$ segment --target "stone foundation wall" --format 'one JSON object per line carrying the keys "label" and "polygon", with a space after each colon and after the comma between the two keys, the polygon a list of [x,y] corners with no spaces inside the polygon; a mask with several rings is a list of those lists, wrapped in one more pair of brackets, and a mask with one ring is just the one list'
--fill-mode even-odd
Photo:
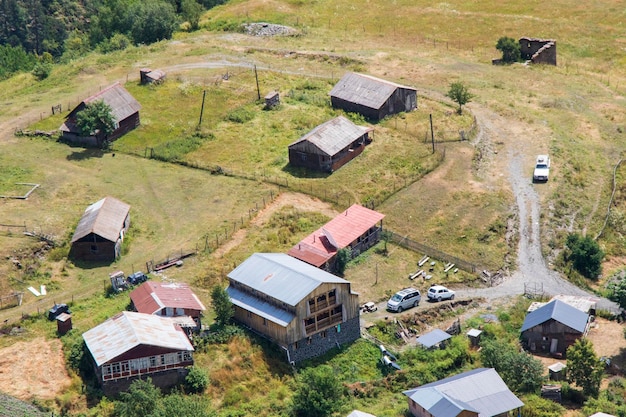
{"label": "stone foundation wall", "polygon": [[183,383],[190,370],[186,368],[179,368],[150,374],[146,374],[139,377],[134,377],[102,382],[102,389],[104,394],[109,397],[116,397],[121,392],[127,391],[134,380],[151,378],[153,384],[163,390],[167,390],[175,386]]}
{"label": "stone foundation wall", "polygon": [[287,352],[289,362],[297,363],[301,361],[319,356],[334,348],[350,343],[360,338],[360,319],[358,316],[337,326],[332,327],[323,332],[315,334],[310,337],[306,337],[293,344],[289,344]]}

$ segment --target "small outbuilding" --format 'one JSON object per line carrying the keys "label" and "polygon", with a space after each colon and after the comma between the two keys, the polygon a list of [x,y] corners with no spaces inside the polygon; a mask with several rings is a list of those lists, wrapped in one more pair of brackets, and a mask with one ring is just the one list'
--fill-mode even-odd
{"label": "small outbuilding", "polygon": [[339,116],[318,126],[288,146],[289,162],[292,166],[298,166],[324,172],[333,172],[363,152],[365,146],[371,142],[369,134],[373,129],[369,127],[358,126],[343,116]]}
{"label": "small outbuilding", "polygon": [[[96,147],[103,147],[105,143],[114,141],[126,133],[134,129],[140,125],[140,120],[139,111],[142,107],[135,98],[118,82],[85,99],[68,114],[65,121],[60,128],[62,139],[70,143],[78,145]],[[115,130],[108,135],[100,131],[93,132],[93,134],[88,136],[83,136],[76,123],[78,113],[82,112],[88,105],[98,101],[102,101],[110,107],[115,125]]]}
{"label": "small outbuilding", "polygon": [[70,258],[86,261],[115,261],[121,254],[121,246],[126,232],[130,225],[130,205],[110,196],[102,199],[88,207],[79,221],[71,241]]}
{"label": "small outbuilding", "polygon": [[345,111],[358,113],[371,120],[378,121],[389,115],[405,112],[409,112],[417,108],[417,89],[363,74],[347,72],[333,88],[330,93],[332,106]]}
{"label": "small outbuilding", "polygon": [[442,330],[438,329],[435,329],[430,332],[424,334],[416,339],[417,344],[427,349],[441,348],[445,348],[448,342],[451,337],[451,335]]}
{"label": "small outbuilding", "polygon": [[159,70],[153,70],[149,68],[141,68],[140,71],[140,80],[141,84],[159,84],[165,81],[166,75],[165,71]]}
{"label": "small outbuilding", "polygon": [[72,329],[72,323],[71,314],[65,313],[61,313],[56,317],[57,327],[57,332],[59,336],[63,336],[64,335]]}
{"label": "small outbuilding", "polygon": [[549,368],[548,369],[549,373],[549,379],[551,380],[558,381],[565,380],[566,376],[566,365],[561,362],[557,362],[547,367]]}
{"label": "small outbuilding", "polygon": [[557,65],[557,56],[556,41],[552,39],[542,39],[526,37],[519,38],[520,52],[522,59],[529,61],[534,64],[542,64]]}
{"label": "small outbuilding", "polygon": [[480,344],[480,339],[482,332],[481,330],[472,328],[472,329],[468,330],[466,334],[470,341],[471,346],[474,347],[478,347]]}

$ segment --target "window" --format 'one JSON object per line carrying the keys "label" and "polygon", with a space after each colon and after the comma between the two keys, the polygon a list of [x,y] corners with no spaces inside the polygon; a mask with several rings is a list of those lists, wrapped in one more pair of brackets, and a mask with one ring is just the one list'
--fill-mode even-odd
{"label": "window", "polygon": [[325,330],[321,332],[320,333],[321,338],[326,338],[327,336],[327,331]]}
{"label": "window", "polygon": [[151,367],[155,367],[157,363],[156,362],[156,357],[153,356],[149,358],[150,364]]}
{"label": "window", "polygon": [[313,338],[309,337],[307,339],[307,345],[310,345],[312,343],[312,339]]}
{"label": "window", "polygon": [[98,253],[98,246],[94,244],[92,244],[90,248],[91,252],[94,253]]}
{"label": "window", "polygon": [[249,311],[247,311],[247,317],[250,318],[252,317],[252,313]]}
{"label": "window", "polygon": [[297,350],[299,347],[299,343],[297,342],[296,341],[293,345],[294,350]]}
{"label": "window", "polygon": [[116,363],[111,365],[111,372],[114,374],[119,374],[120,372],[120,364],[118,363]]}

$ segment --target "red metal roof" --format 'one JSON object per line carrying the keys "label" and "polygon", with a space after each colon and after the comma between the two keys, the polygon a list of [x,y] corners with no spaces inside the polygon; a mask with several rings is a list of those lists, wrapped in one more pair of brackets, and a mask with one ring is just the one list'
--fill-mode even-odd
{"label": "red metal roof", "polygon": [[205,307],[188,285],[181,283],[160,283],[152,281],[146,281],[130,293],[130,297],[137,311],[142,313],[153,314],[165,308],[181,308],[190,310],[205,311]]}
{"label": "red metal roof", "polygon": [[289,250],[288,254],[296,258],[315,266],[320,267],[335,255],[337,251],[348,246],[369,229],[377,225],[385,216],[382,214],[357,204],[354,204],[349,208],[297,244]]}

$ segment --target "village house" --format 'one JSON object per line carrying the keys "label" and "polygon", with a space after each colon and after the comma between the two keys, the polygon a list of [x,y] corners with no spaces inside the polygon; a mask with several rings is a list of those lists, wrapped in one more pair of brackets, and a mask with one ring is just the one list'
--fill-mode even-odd
{"label": "village house", "polygon": [[289,158],[289,163],[294,166],[299,166],[323,172],[333,172],[363,152],[364,148],[370,142],[369,133],[374,129],[367,127],[357,126],[345,117],[339,116],[318,126],[288,146]]}
{"label": "village house", "polygon": [[189,327],[190,329],[199,329],[201,326],[201,317],[206,308],[196,295],[187,284],[179,283],[161,283],[153,281],[146,281],[132,291],[130,294],[131,303],[134,310],[141,313],[149,314],[153,314],[165,317],[175,317],[184,318],[189,317],[194,320],[190,322],[181,320],[177,322],[181,327]]}
{"label": "village house", "polygon": [[181,383],[188,372],[187,368],[193,365],[193,348],[187,336],[172,318],[133,312],[124,311],[114,316],[97,326],[87,331],[82,335],[93,362],[96,375],[105,395],[113,395],[127,390],[134,379],[151,377],[154,384],[161,388],[167,388]]}
{"label": "village house", "polygon": [[288,251],[289,255],[317,267],[331,272],[335,270],[336,253],[340,250],[346,248],[350,250],[351,257],[357,256],[379,242],[382,229],[382,221],[385,215],[357,204],[353,205],[311,234],[302,240]]}
{"label": "village house", "polygon": [[77,260],[88,261],[99,261],[110,262],[116,260],[121,254],[121,246],[126,232],[130,225],[130,205],[112,197],[108,196],[87,207],[76,228],[71,240],[70,257]]}
{"label": "village house", "polygon": [[403,112],[409,112],[417,108],[417,92],[415,88],[405,86],[364,74],[347,72],[333,88],[330,93],[332,107],[346,111],[358,113],[371,120],[376,121],[381,120],[387,116]]}
{"label": "village house", "polygon": [[453,376],[403,392],[408,397],[409,411],[413,417],[449,417],[453,416],[468,417],[503,417],[508,416],[510,411],[518,409],[524,405],[508,388],[494,368],[480,368]]}
{"label": "village house", "polygon": [[558,357],[564,357],[568,347],[575,343],[578,339],[584,337],[589,330],[590,318],[589,314],[559,299],[555,299],[533,310],[531,305],[531,311],[526,316],[521,329],[521,339],[524,346],[532,352],[547,352]]}
{"label": "village house", "polygon": [[[118,82],[87,98],[77,105],[67,116],[65,121],[60,128],[62,139],[72,144],[95,147],[102,147],[108,142],[112,142],[140,125],[140,120],[139,111],[141,106],[129,92]],[[108,136],[99,131],[90,136],[83,136],[76,124],[77,114],[86,108],[87,105],[98,101],[102,101],[110,107],[115,124],[115,130]]]}
{"label": "village house", "polygon": [[350,282],[282,253],[255,253],[228,274],[229,284],[227,291],[235,308],[234,319],[276,344],[285,352],[286,358],[290,363],[297,363],[317,356],[342,345],[352,342],[360,337],[359,306],[358,295],[352,291]]}

